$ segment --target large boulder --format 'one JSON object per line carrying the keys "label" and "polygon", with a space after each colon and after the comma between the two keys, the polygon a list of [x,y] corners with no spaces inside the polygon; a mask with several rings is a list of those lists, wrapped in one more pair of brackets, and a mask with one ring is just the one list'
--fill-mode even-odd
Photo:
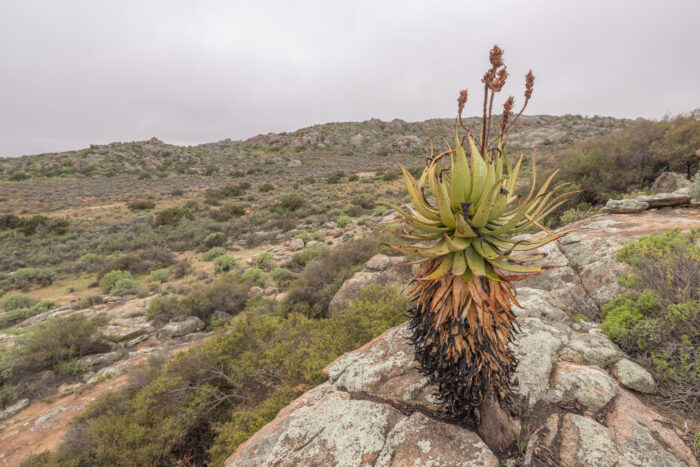
{"label": "large boulder", "polygon": [[643,203],[648,203],[650,208],[672,207],[681,206],[686,206],[690,203],[691,197],[688,190],[684,190],[671,193],[660,193],[649,196],[638,196],[636,200]]}
{"label": "large boulder", "polygon": [[619,214],[627,214],[640,212],[645,210],[650,207],[649,203],[636,199],[621,199],[619,200],[609,199],[606,204],[602,209],[604,213]]}
{"label": "large boulder", "polygon": [[193,316],[182,320],[176,321],[172,321],[162,327],[158,333],[159,337],[164,338],[168,338],[179,337],[200,331],[205,328],[205,323],[197,317]]}
{"label": "large boulder", "polygon": [[651,194],[667,193],[671,193],[684,188],[690,188],[693,183],[682,174],[671,172],[662,172],[653,183],[650,189]]}

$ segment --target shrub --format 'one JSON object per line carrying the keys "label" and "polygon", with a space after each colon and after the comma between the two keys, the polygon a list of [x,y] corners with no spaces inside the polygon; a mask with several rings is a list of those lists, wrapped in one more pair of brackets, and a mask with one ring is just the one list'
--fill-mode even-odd
{"label": "shrub", "polygon": [[73,359],[60,361],[57,365],[57,372],[64,376],[74,376],[88,371],[93,367],[88,363],[79,359],[75,358]]}
{"label": "shrub", "polygon": [[304,240],[305,243],[311,240],[311,237],[309,233],[305,232],[301,232],[301,233],[295,235],[294,238],[296,239],[300,239]]}
{"label": "shrub", "polygon": [[350,224],[352,223],[352,219],[345,215],[341,215],[343,216],[339,216],[336,220],[336,224],[341,228],[345,227]]}
{"label": "shrub", "polygon": [[224,248],[220,247],[217,246],[212,248],[206,252],[202,254],[202,259],[205,261],[212,261],[217,258],[225,254],[226,254],[226,250]]}
{"label": "shrub", "polygon": [[242,311],[249,294],[249,288],[245,282],[239,277],[234,274],[230,273],[221,276],[211,284],[205,287],[198,288],[190,293],[179,302],[179,308],[183,313],[196,316],[205,321],[209,320],[210,316],[216,311],[221,311],[234,315]]}
{"label": "shrub", "polygon": [[128,271],[114,270],[104,275],[99,282],[99,286],[102,292],[106,294],[116,294],[117,291],[123,291],[133,289],[136,285],[131,275]]}
{"label": "shrub", "polygon": [[269,271],[275,265],[275,261],[272,255],[268,252],[264,252],[259,255],[255,258],[255,263],[257,267],[265,271]]}
{"label": "shrub", "polygon": [[150,210],[155,208],[156,204],[150,200],[132,200],[127,203],[127,207],[132,211]]}
{"label": "shrub", "polygon": [[274,268],[270,273],[271,278],[277,283],[279,287],[286,288],[298,275],[289,270],[284,268]]}
{"label": "shrub", "polygon": [[237,270],[239,266],[238,261],[234,256],[227,255],[217,257],[214,261],[214,273],[218,274]]}
{"label": "shrub", "polygon": [[259,192],[268,192],[273,191],[275,187],[271,183],[267,182],[265,183],[264,183],[258,188]]}
{"label": "shrub", "polygon": [[0,315],[0,329],[9,327],[38,314],[44,313],[59,306],[59,304],[51,300],[44,300],[30,307],[31,308],[25,306],[6,311]]}
{"label": "shrub", "polygon": [[157,296],[151,299],[146,315],[148,319],[162,318],[163,320],[167,320],[171,317],[175,316],[180,313],[180,310],[177,297],[168,295],[164,296]]}
{"label": "shrub", "polygon": [[239,205],[230,204],[230,205],[221,206],[221,207],[217,209],[213,209],[210,213],[210,217],[215,220],[220,222],[224,222],[230,219],[235,217],[239,217],[245,215],[245,208]]}
{"label": "shrub", "polygon": [[57,275],[55,270],[47,268],[35,268],[31,267],[17,270],[10,276],[13,287],[20,289],[27,290],[33,284],[40,286],[46,286],[52,284]]}
{"label": "shrub", "polygon": [[267,274],[261,269],[256,267],[253,267],[248,269],[243,273],[242,277],[243,279],[261,287],[264,286],[268,278]]}
{"label": "shrub", "polygon": [[568,209],[561,214],[560,219],[560,224],[563,225],[582,220],[592,216],[598,213],[598,211],[591,209],[584,209],[577,207]]}
{"label": "shrub", "polygon": [[0,302],[0,306],[3,310],[7,312],[23,308],[29,308],[37,304],[37,300],[30,296],[18,293],[15,293],[4,296]]}
{"label": "shrub", "polygon": [[194,217],[191,211],[183,208],[174,207],[172,208],[168,208],[161,211],[157,212],[154,221],[154,227],[163,226],[177,226],[183,218],[193,219]]}
{"label": "shrub", "polygon": [[289,265],[292,269],[296,271],[300,271],[308,263],[312,260],[319,258],[325,251],[329,249],[328,245],[320,244],[309,246],[300,251],[294,254],[291,259]]}
{"label": "shrub", "polygon": [[348,179],[349,183],[350,182],[358,181],[359,180],[359,176],[355,174],[352,174]]}
{"label": "shrub", "polygon": [[378,236],[374,238],[365,238],[344,243],[332,249],[324,245],[315,245],[304,250],[309,250],[320,247],[316,252],[316,258],[307,261],[299,277],[291,284],[286,301],[284,302],[285,312],[296,312],[313,317],[323,317],[327,315],[328,304],[343,282],[349,278],[370,258],[379,251],[380,242],[387,237]]}
{"label": "shrub", "polygon": [[96,335],[97,326],[95,322],[89,319],[82,314],[78,313],[65,317],[52,319],[29,328],[26,333],[18,336],[11,351],[14,359],[13,371],[20,374],[24,372],[35,372],[52,368],[61,362],[103,351],[107,348]]}
{"label": "shrub", "polygon": [[163,283],[167,281],[170,275],[170,270],[167,268],[161,268],[151,272],[149,277],[152,282]]}
{"label": "shrub", "polygon": [[344,205],[342,212],[347,215],[351,217],[358,217],[362,215],[363,213],[363,209],[361,206],[354,204],[349,204],[345,206]]}
{"label": "shrub", "polygon": [[325,238],[325,234],[321,231],[315,231],[311,233],[311,238],[316,241],[323,241]]}
{"label": "shrub", "polygon": [[700,382],[700,271],[700,246],[696,244],[700,229],[695,229],[684,235],[678,228],[661,234],[651,234],[628,244],[619,251],[617,257],[632,266],[632,272],[627,276],[622,276],[618,282],[631,290],[603,306],[602,330],[624,350],[657,376],[661,393],[669,404],[694,414],[700,413],[700,394],[693,390]]}
{"label": "shrub", "polygon": [[291,212],[297,211],[303,207],[307,203],[302,196],[295,194],[289,194],[282,197],[277,205],[277,207],[284,211]]}
{"label": "shrub", "polygon": [[204,242],[206,247],[210,248],[223,245],[227,241],[226,235],[222,232],[217,232],[210,234],[206,237]]}

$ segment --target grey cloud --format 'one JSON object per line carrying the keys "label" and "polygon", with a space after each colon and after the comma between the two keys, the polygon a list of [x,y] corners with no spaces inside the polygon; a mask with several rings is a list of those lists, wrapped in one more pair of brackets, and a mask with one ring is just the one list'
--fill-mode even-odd
{"label": "grey cloud", "polygon": [[[700,108],[700,37],[696,29],[700,3],[694,0],[640,1],[503,1],[499,2],[451,1],[228,1],[7,1],[0,2],[0,155],[7,156],[80,148],[90,144],[158,137],[172,143],[194,144],[228,138],[239,139],[270,131],[286,131],[317,123],[375,118],[416,120],[453,115],[458,90],[466,87],[476,96],[490,46],[498,42],[505,50],[511,78],[505,92],[522,96],[522,77],[531,67],[538,79],[529,113],[601,115],[656,118]],[[474,96],[466,112],[478,114],[478,100]]]}

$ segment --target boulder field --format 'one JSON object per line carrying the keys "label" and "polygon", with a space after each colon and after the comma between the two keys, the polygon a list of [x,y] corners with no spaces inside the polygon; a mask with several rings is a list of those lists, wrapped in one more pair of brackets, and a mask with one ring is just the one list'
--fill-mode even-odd
{"label": "boulder field", "polygon": [[[628,267],[616,261],[615,254],[627,242],[652,232],[675,227],[686,229],[700,226],[700,209],[666,209],[628,214],[597,215],[572,225],[581,229],[546,247],[548,264],[560,266],[517,284],[520,307],[515,309],[522,331],[512,346],[520,360],[515,374],[522,403],[519,416],[513,417],[490,399],[479,410],[479,420],[455,420],[444,415],[433,395],[434,389],[416,366],[406,324],[395,327],[359,349],[342,356],[326,368],[328,381],[302,395],[235,451],[226,462],[227,467],[275,465],[280,466],[488,466],[507,465],[508,458],[516,457],[524,466],[700,466],[689,445],[689,439],[680,414],[660,413],[648,397],[657,391],[652,375],[634,362],[602,333],[598,324],[601,306],[621,292],[616,279]],[[342,294],[338,301],[348,302],[357,283],[371,283],[370,276],[385,279],[388,259],[375,257]],[[689,420],[691,427],[698,431],[697,420]],[[406,275],[394,274],[397,284]]]}

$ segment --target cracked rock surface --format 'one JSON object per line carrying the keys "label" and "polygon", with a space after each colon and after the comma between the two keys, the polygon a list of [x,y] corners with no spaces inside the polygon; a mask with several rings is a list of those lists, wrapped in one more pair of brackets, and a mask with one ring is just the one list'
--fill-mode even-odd
{"label": "cracked rock surface", "polygon": [[[515,309],[522,331],[512,348],[520,358],[515,376],[519,381],[518,391],[524,397],[524,412],[516,424],[522,422],[520,439],[526,441],[523,465],[610,466],[700,466],[672,422],[644,403],[642,393],[656,390],[650,373],[627,359],[592,320],[599,318],[599,307],[620,292],[616,280],[626,266],[617,263],[614,256],[621,246],[638,237],[667,228],[700,226],[697,209],[647,211],[630,215],[599,215],[574,224],[582,229],[547,247],[548,259],[561,266],[518,284],[520,308]],[[411,345],[406,342],[407,324],[391,329],[359,349],[341,357],[325,368],[330,380],[303,395],[280,412],[276,418],[238,448],[227,461],[225,466],[369,466],[479,466],[502,465],[507,457],[484,427],[494,413],[483,406],[480,427],[445,417],[433,395],[434,388],[416,366]],[[375,260],[368,269],[387,262]]]}

